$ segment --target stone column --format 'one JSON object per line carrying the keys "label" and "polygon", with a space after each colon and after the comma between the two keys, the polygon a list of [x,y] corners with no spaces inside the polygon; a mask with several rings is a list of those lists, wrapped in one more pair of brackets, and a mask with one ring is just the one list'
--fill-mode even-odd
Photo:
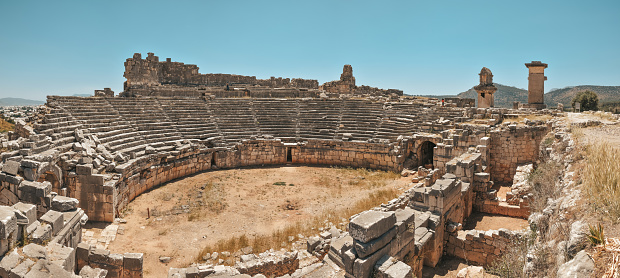
{"label": "stone column", "polygon": [[529,74],[528,81],[529,79],[528,92],[528,105],[523,107],[541,109],[547,108],[544,102],[544,82],[548,79],[544,75],[544,71],[548,66],[547,64],[540,61],[533,61],[530,63],[526,63],[525,65],[529,70]]}
{"label": "stone column", "polygon": [[478,103],[477,108],[487,108],[494,107],[494,93],[498,90],[493,84],[493,79],[492,81],[493,76],[491,72],[487,67],[482,67],[480,74],[480,84],[474,87],[478,94]]}

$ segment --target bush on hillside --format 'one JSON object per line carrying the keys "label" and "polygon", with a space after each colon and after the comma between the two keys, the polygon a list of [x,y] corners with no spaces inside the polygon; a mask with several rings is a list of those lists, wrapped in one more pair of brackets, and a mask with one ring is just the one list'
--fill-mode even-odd
{"label": "bush on hillside", "polygon": [[572,107],[575,108],[575,103],[577,102],[581,103],[580,110],[583,111],[591,110],[593,111],[598,110],[598,95],[595,93],[591,91],[587,90],[588,91],[584,91],[577,93],[577,95],[572,99],[571,104]]}

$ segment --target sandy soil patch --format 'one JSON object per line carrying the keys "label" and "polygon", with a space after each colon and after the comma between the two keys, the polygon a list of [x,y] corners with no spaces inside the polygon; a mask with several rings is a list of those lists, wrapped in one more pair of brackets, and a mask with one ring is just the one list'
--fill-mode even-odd
{"label": "sandy soil patch", "polygon": [[[114,253],[137,252],[144,253],[145,277],[165,275],[170,267],[184,267],[193,262],[198,254],[205,246],[215,244],[218,240],[227,239],[234,236],[267,234],[299,221],[307,221],[318,214],[342,209],[366,197],[372,192],[392,187],[399,192],[405,191],[408,181],[397,174],[375,171],[336,168],[288,167],[223,170],[198,174],[172,182],[143,194],[130,203],[124,217],[127,223],[119,225],[122,232],[109,245],[109,250]],[[159,262],[159,256],[172,257],[171,261],[166,264]],[[103,227],[93,227],[96,234]],[[152,216],[147,219],[147,208]]]}

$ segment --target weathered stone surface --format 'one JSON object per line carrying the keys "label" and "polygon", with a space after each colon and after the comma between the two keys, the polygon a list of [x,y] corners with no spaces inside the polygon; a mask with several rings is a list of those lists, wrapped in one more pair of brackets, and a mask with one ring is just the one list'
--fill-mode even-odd
{"label": "weathered stone surface", "polygon": [[124,269],[131,270],[142,270],[143,266],[143,254],[141,253],[126,253],[124,254],[123,255],[123,265]]}
{"label": "weathered stone surface", "polygon": [[25,276],[25,278],[62,278],[71,277],[72,273],[67,271],[60,266],[44,259],[40,259],[34,264]]}
{"label": "weathered stone surface", "polygon": [[56,264],[63,267],[66,271],[71,272],[75,269],[75,249],[69,247],[63,246],[57,243],[50,243],[46,246],[47,254],[47,260]]}
{"label": "weathered stone surface", "polygon": [[363,243],[366,243],[382,235],[394,226],[396,219],[394,212],[366,211],[353,218],[349,224],[349,231],[351,236],[355,239]]}
{"label": "weathered stone surface", "polygon": [[353,275],[357,278],[366,278],[370,277],[376,263],[380,258],[389,253],[390,249],[390,244],[387,245],[371,255],[363,259],[359,258],[356,259],[353,266]]}
{"label": "weathered stone surface", "polygon": [[457,274],[457,278],[484,278],[484,271],[483,267],[477,266],[468,266],[468,267],[461,269]]}
{"label": "weathered stone surface", "polygon": [[39,244],[44,244],[44,243],[49,241],[52,237],[52,227],[50,224],[37,222],[36,220],[36,222],[30,226],[34,226],[34,230],[30,236],[32,242]]}
{"label": "weathered stone surface", "polygon": [[5,254],[1,261],[0,262],[0,277],[9,277],[10,271],[16,267],[20,263],[22,262],[23,256],[19,255],[15,249],[12,252]]}
{"label": "weathered stone surface", "polygon": [[400,261],[398,261],[391,266],[385,272],[385,277],[388,278],[407,278],[412,277],[412,268],[408,265]]}
{"label": "weathered stone surface", "polygon": [[17,220],[14,209],[10,207],[4,206],[0,206],[0,239],[8,239],[11,235],[16,236],[15,233],[17,230]]}
{"label": "weathered stone surface", "polygon": [[574,258],[568,262],[560,266],[557,272],[557,277],[564,278],[573,278],[590,277],[594,270],[594,262],[592,258],[583,250],[578,252]]}
{"label": "weathered stone surface", "polygon": [[24,277],[31,268],[35,263],[35,262],[29,259],[27,259],[22,262],[16,267],[10,270],[9,278],[19,278]]}
{"label": "weathered stone surface", "polygon": [[60,196],[56,196],[52,201],[52,209],[60,212],[64,212],[76,209],[78,206],[79,202],[77,199],[68,197]]}
{"label": "weathered stone surface", "polygon": [[6,173],[14,176],[17,175],[20,167],[20,163],[15,161],[6,161],[3,166],[2,169],[2,171]]}
{"label": "weathered stone surface", "polygon": [[85,266],[80,270],[79,275],[83,278],[105,278],[107,274],[107,270],[100,269],[98,268],[94,268],[94,269],[87,265],[88,266]]}
{"label": "weathered stone surface", "polygon": [[354,246],[359,257],[361,258],[365,258],[386,245],[391,242],[394,237],[397,233],[396,226],[379,237],[373,240],[366,243],[363,243],[356,240],[354,242]]}
{"label": "weathered stone surface", "polygon": [[46,223],[52,226],[52,234],[55,235],[63,228],[64,224],[64,217],[62,213],[57,211],[51,210],[50,210],[42,216],[39,220],[43,223]]}
{"label": "weathered stone surface", "polygon": [[45,247],[37,244],[32,243],[23,247],[23,254],[27,257],[34,259],[46,259],[47,257],[47,251]]}

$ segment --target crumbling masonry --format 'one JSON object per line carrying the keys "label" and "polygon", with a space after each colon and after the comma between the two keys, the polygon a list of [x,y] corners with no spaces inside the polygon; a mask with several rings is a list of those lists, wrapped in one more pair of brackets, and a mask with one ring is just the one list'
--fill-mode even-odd
{"label": "crumbling masonry", "polygon": [[[413,272],[420,276],[423,265],[435,266],[444,253],[455,254],[468,249],[472,239],[509,240],[513,235],[502,230],[488,234],[472,233],[464,239],[454,236],[473,210],[523,217],[528,215],[528,200],[519,199],[511,204],[498,201],[491,186],[495,183],[511,183],[518,165],[537,161],[539,143],[550,128],[545,123],[532,121],[525,125],[501,121],[524,111],[492,108],[463,108],[461,104],[472,105],[469,101],[454,101],[442,106],[439,101],[402,96],[396,92],[371,89],[367,99],[350,97],[364,94],[366,87],[356,86],[351,66],[346,65],[340,80],[319,86],[316,80],[274,78],[262,80],[246,76],[198,73],[198,67],[170,61],[160,62],[152,53],[145,60],[138,54],[126,61],[125,92],[115,97],[109,89],[99,91],[94,98],[50,96],[31,127],[20,121],[16,133],[20,138],[9,143],[9,151],[2,153],[0,203],[0,242],[5,258],[0,263],[0,273],[16,273],[16,278],[50,265],[66,272],[106,272],[112,277],[142,277],[142,254],[114,254],[80,243],[81,227],[87,220],[111,222],[137,195],[168,181],[202,171],[264,165],[331,165],[370,168],[406,173],[413,170],[416,184],[403,195],[387,204],[351,217],[348,232],[315,240],[308,251],[328,258],[343,269],[348,277],[370,277],[372,272],[401,277]],[[212,266],[170,270],[175,277],[204,277],[217,273]],[[295,266],[296,256],[288,256],[282,263],[282,272],[270,268],[270,273],[281,275],[300,273]],[[240,263],[235,271],[257,275],[270,266]],[[472,262],[487,265],[503,251],[499,246],[492,256],[478,255]],[[482,91],[492,84],[490,71],[483,69],[480,74]],[[23,255],[11,251],[25,237],[33,244],[21,247]],[[413,268],[398,261],[406,258],[413,263]],[[545,109],[542,113],[556,113]]]}

